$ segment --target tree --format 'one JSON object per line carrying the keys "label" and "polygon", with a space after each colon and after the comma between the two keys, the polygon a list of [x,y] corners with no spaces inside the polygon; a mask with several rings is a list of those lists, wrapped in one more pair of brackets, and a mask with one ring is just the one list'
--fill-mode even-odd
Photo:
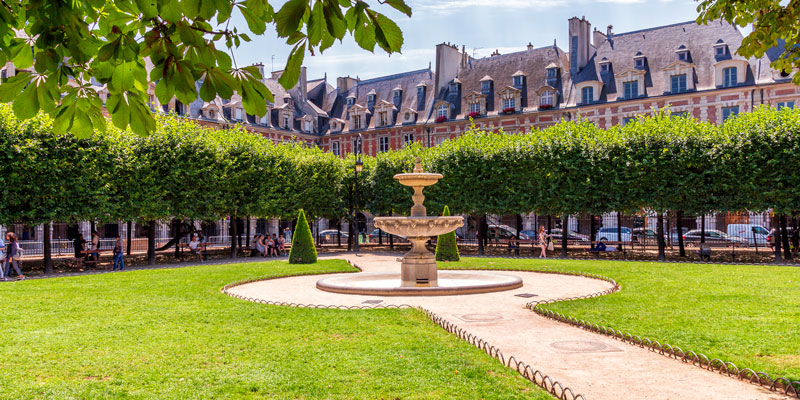
{"label": "tree", "polygon": [[[460,259],[455,232],[455,231],[438,236],[437,239],[435,257],[437,261],[459,261]],[[450,216],[450,212],[448,206],[445,206],[443,211],[442,216]]]}
{"label": "tree", "polygon": [[306,264],[315,263],[317,260],[317,254],[310,229],[303,210],[301,209],[299,212],[292,240],[292,244],[289,255],[289,263],[296,264]]}
{"label": "tree", "polygon": [[[800,28],[800,8],[795,1],[747,0],[703,0],[697,8],[700,13],[697,19],[697,23],[709,23],[720,18],[740,27],[745,27],[752,24],[752,32],[745,37],[737,51],[742,57],[763,57],[770,49],[783,52],[771,62],[771,66],[778,71],[782,71],[788,75],[793,69],[800,68],[800,37],[797,33]],[[800,84],[800,74],[795,74],[792,81],[796,84]]]}
{"label": "tree", "polygon": [[[276,12],[267,0],[177,0],[55,1],[9,0],[0,4],[0,65],[11,60],[20,72],[0,86],[0,102],[14,102],[14,111],[19,119],[30,119],[41,109],[54,118],[53,128],[59,133],[72,132],[82,138],[105,126],[103,103],[92,85],[92,78],[108,88],[109,96],[105,105],[115,126],[141,134],[156,130],[155,120],[150,110],[148,90],[153,86],[158,100],[164,105],[174,97],[186,105],[199,97],[208,102],[217,95],[229,99],[234,91],[241,95],[246,112],[253,115],[265,115],[267,101],[273,102],[273,95],[262,81],[262,77],[256,66],[238,67],[233,50],[251,37],[230,25],[232,14],[241,13],[253,35],[264,35],[269,23],[292,49],[279,82],[288,89],[296,84],[306,51],[312,54],[323,52],[349,33],[362,48],[372,52],[376,45],[388,53],[400,52],[403,42],[402,32],[391,19],[372,9],[363,1],[339,0],[288,0]],[[387,0],[382,2],[410,17],[412,11],[403,0]]]}

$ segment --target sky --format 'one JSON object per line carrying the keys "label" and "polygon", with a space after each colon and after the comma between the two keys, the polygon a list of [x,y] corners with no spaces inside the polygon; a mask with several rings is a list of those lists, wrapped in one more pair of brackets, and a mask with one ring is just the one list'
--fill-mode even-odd
{"label": "sky", "polygon": [[[385,14],[398,23],[405,37],[401,54],[388,55],[376,46],[375,54],[359,48],[349,35],[322,54],[312,56],[307,53],[304,60],[309,80],[321,78],[326,74],[333,85],[337,76],[351,76],[366,79],[425,68],[435,63],[435,44],[446,42],[466,46],[466,50],[476,58],[485,57],[497,49],[502,54],[522,50],[530,43],[537,47],[553,45],[554,39],[561,49],[567,49],[568,19],[574,16],[585,17],[594,27],[605,33],[607,25],[613,25],[613,32],[619,33],[693,20],[697,17],[697,2],[693,0],[449,0],[406,0],[413,10],[411,18],[373,0],[368,0],[373,8]],[[273,27],[260,36],[251,35],[253,41],[235,49],[235,57],[240,66],[262,62],[266,71],[283,69],[291,47],[276,35]],[[235,14],[232,22],[239,30],[249,32],[243,18]],[[283,1],[272,1],[273,6],[278,10]]]}

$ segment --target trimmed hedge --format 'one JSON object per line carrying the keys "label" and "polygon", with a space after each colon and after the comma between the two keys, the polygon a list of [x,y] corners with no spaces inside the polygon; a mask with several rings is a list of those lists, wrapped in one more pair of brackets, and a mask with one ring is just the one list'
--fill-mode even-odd
{"label": "trimmed hedge", "polygon": [[[459,261],[460,257],[457,245],[457,239],[454,231],[438,236],[435,253],[435,257],[437,261]],[[450,216],[449,206],[445,205],[442,216]]]}
{"label": "trimmed hedge", "polygon": [[317,253],[313,241],[313,237],[304,212],[301,208],[298,215],[289,255],[289,263],[294,264],[310,264],[317,262]]}

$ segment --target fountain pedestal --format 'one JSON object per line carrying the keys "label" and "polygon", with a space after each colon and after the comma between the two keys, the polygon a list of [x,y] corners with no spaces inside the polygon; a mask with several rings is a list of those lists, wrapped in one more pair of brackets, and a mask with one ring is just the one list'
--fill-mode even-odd
{"label": "fountain pedestal", "polygon": [[428,239],[427,237],[413,237],[408,239],[412,242],[412,248],[403,258],[401,266],[401,286],[406,287],[434,287],[438,286],[438,270],[436,261],[434,255],[426,248],[425,244]]}

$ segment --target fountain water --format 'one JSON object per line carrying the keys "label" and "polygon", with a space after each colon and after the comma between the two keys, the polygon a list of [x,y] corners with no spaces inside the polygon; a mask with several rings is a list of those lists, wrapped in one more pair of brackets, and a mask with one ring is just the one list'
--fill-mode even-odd
{"label": "fountain water", "polygon": [[[402,258],[400,275],[394,274],[358,274],[354,276],[343,276],[323,279],[317,282],[317,287],[322,290],[340,293],[382,295],[439,295],[481,293],[514,289],[522,286],[522,281],[517,277],[503,274],[469,271],[444,271],[439,273],[434,255],[426,248],[425,244],[429,238],[451,232],[463,225],[463,216],[427,216],[424,200],[423,188],[434,184],[442,178],[441,174],[423,172],[421,161],[418,157],[413,173],[402,173],[394,176],[402,185],[414,188],[413,198],[414,203],[409,217],[374,217],[375,226],[391,234],[406,237],[412,244],[412,249]],[[396,286],[399,278],[400,287]]]}

